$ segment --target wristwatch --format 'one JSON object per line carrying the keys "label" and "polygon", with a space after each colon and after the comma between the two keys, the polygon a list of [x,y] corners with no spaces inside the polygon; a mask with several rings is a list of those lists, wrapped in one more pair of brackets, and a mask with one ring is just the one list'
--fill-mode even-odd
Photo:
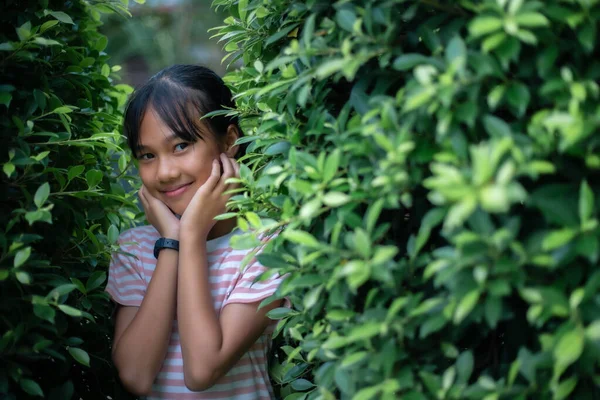
{"label": "wristwatch", "polygon": [[165,248],[172,249],[178,251],[179,249],[179,242],[178,240],[161,237],[155,242],[154,251],[154,256],[157,260],[160,250],[161,250]]}

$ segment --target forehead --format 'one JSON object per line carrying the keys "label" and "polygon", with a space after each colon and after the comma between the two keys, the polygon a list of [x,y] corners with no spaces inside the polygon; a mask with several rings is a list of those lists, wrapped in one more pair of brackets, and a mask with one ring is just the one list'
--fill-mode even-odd
{"label": "forehead", "polygon": [[152,106],[148,108],[144,115],[140,124],[138,145],[137,148],[156,147],[163,145],[168,145],[172,142],[178,140],[193,142],[199,139],[203,141],[213,142],[215,139],[206,124],[198,118],[190,118],[186,115],[179,118],[174,118],[170,115],[167,123]]}
{"label": "forehead", "polygon": [[168,126],[165,122],[160,119],[154,110],[151,108],[145,113],[140,125],[139,136],[139,147],[155,146],[165,142],[169,142],[177,138],[177,135]]}

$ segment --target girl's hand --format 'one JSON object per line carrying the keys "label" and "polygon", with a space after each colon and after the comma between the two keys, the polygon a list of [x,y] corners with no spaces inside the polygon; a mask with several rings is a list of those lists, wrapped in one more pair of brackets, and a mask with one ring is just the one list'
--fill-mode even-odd
{"label": "girl's hand", "polygon": [[219,160],[213,160],[212,169],[211,174],[207,180],[196,192],[186,209],[181,218],[181,231],[187,236],[198,238],[206,239],[209,233],[216,223],[214,217],[225,212],[227,203],[232,195],[223,193],[237,187],[237,184],[227,184],[225,181],[230,178],[239,176],[239,166],[236,160],[232,158],[228,158],[225,154],[220,154],[220,159],[223,166],[223,170],[222,175]]}
{"label": "girl's hand", "polygon": [[155,197],[151,195],[147,188],[143,184],[139,192],[139,196],[141,200],[147,220],[153,225],[162,237],[179,240],[180,221],[167,206],[167,205]]}

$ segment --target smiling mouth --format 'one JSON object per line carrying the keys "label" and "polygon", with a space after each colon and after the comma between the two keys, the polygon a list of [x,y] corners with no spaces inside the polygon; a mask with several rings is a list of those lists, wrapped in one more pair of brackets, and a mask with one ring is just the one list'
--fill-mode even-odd
{"label": "smiling mouth", "polygon": [[184,193],[191,184],[192,183],[189,183],[184,185],[168,190],[161,191],[165,196],[170,197],[176,197]]}

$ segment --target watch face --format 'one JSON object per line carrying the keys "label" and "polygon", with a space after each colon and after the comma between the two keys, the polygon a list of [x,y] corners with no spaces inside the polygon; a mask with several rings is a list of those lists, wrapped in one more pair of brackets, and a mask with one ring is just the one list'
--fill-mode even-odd
{"label": "watch face", "polygon": [[159,238],[155,243],[154,250],[154,255],[157,259],[160,251],[161,250],[165,248],[168,248],[179,251],[179,243],[177,240],[164,238]]}

